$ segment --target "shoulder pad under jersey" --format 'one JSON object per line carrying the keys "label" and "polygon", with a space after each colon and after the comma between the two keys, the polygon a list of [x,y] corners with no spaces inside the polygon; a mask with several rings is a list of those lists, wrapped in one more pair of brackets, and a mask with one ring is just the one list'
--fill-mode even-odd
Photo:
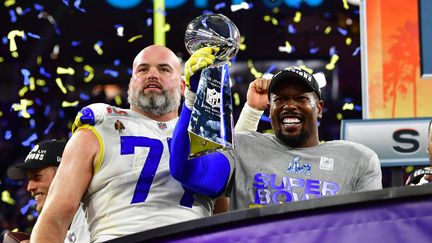
{"label": "shoulder pad under jersey", "polygon": [[86,124],[93,126],[102,122],[107,115],[127,115],[127,112],[121,109],[107,104],[101,103],[96,103],[87,106],[81,109],[81,110],[77,115],[72,126],[72,132],[74,132],[80,127]]}

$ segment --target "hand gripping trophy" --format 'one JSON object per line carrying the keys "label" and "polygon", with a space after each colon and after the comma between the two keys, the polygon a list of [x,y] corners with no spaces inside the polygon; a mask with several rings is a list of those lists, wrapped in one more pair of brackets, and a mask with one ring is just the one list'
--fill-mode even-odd
{"label": "hand gripping trophy", "polygon": [[216,47],[220,49],[215,55],[215,60],[211,66],[202,70],[197,90],[197,94],[188,128],[191,145],[190,157],[194,157],[217,150],[229,149],[234,147],[232,101],[228,70],[229,62],[237,53],[240,45],[240,34],[237,28],[233,22],[225,16],[221,14],[205,14],[194,19],[188,26],[185,35],[185,42],[186,48],[190,54],[204,47]]}

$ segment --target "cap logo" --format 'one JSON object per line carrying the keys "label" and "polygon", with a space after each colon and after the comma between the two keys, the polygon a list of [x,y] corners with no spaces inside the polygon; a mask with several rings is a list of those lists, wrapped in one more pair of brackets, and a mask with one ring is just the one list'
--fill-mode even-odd
{"label": "cap logo", "polygon": [[26,163],[29,160],[43,160],[46,153],[46,150],[38,150],[40,146],[36,145],[27,156],[25,160]]}
{"label": "cap logo", "polygon": [[300,69],[296,69],[293,68],[289,69],[288,70],[293,72],[305,78],[310,82],[312,81],[312,76]]}

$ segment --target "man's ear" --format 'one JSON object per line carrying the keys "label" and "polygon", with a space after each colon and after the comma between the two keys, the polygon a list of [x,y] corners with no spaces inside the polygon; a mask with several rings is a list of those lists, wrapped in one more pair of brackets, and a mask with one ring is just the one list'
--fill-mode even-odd
{"label": "man's ear", "polygon": [[182,76],[180,81],[181,95],[184,96],[185,86],[186,88],[185,83],[184,76]]}
{"label": "man's ear", "polygon": [[320,100],[316,102],[317,106],[317,116],[318,118],[322,118],[322,114],[324,106],[324,101],[322,100]]}

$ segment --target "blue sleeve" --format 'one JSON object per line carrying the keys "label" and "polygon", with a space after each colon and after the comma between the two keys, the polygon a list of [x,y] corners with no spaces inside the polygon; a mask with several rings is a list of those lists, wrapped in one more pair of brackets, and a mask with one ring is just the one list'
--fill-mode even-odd
{"label": "blue sleeve", "polygon": [[221,195],[225,191],[230,173],[230,165],[228,159],[221,153],[217,152],[207,154],[188,160],[190,149],[190,143],[187,129],[192,111],[183,105],[182,111],[174,131],[171,143],[170,154],[170,170],[173,177],[180,182],[187,188],[197,193],[212,197],[216,197]]}

